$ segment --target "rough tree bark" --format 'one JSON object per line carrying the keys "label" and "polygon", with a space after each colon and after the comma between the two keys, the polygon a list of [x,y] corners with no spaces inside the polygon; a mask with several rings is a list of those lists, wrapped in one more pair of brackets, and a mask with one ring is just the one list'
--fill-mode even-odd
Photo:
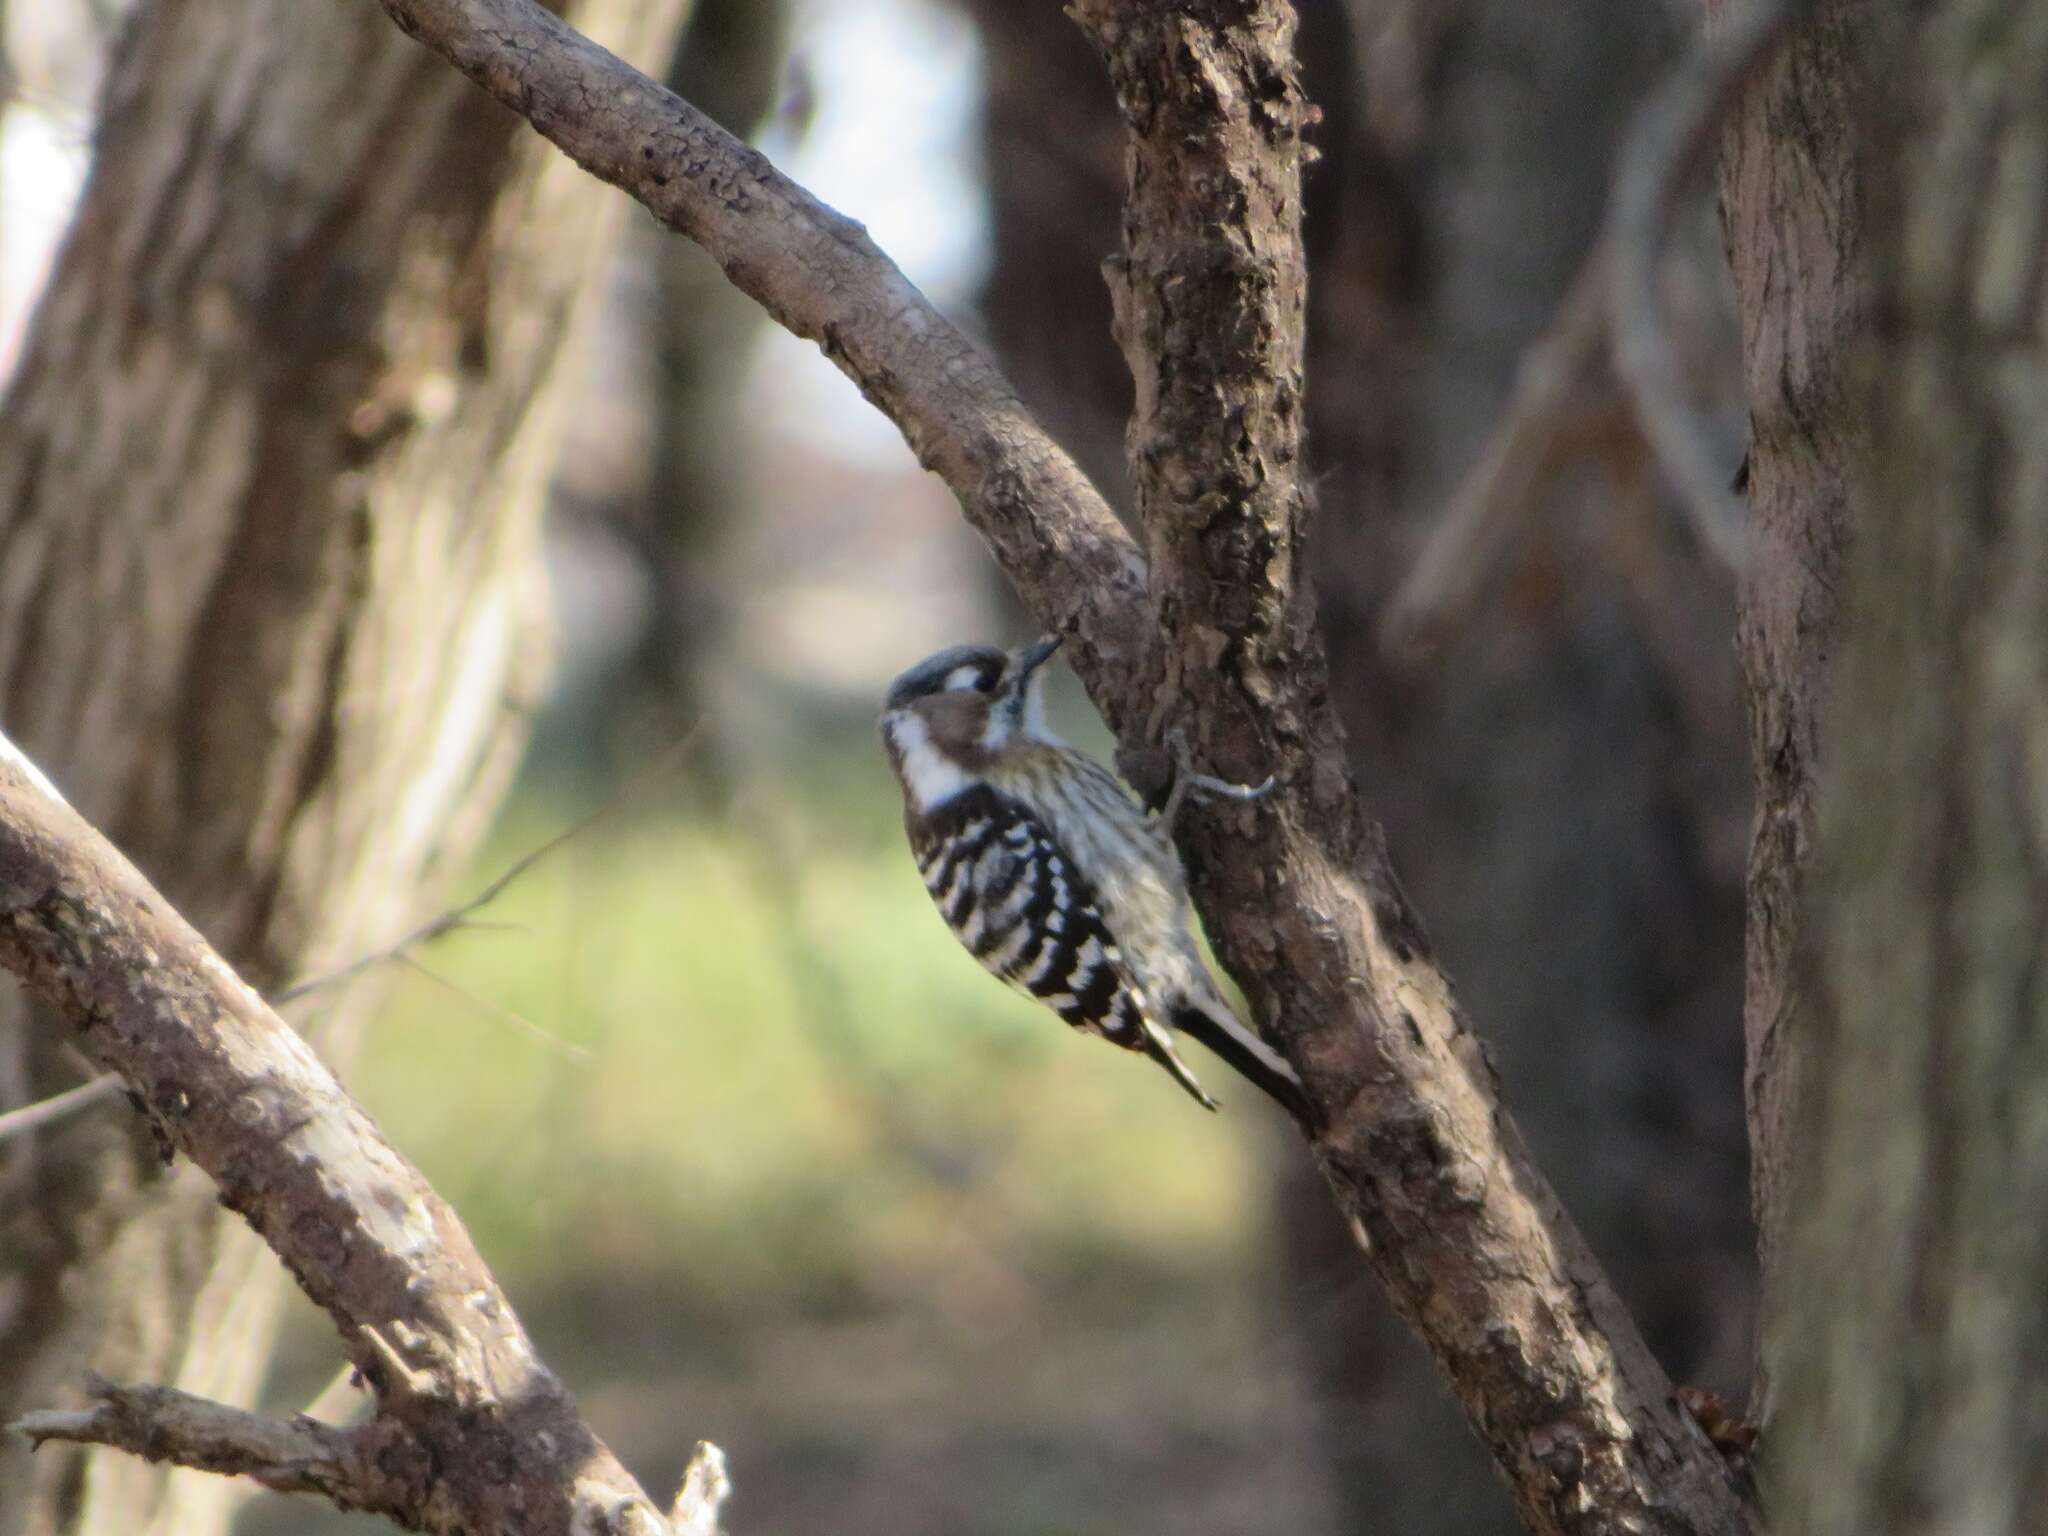
{"label": "rough tree bark", "polygon": [[1836,641],[1840,570],[1855,498],[1850,472],[1860,433],[1849,381],[1853,351],[1867,322],[1862,189],[1867,168],[1857,34],[1868,18],[1855,0],[1821,0],[1746,97],[1725,134],[1721,166],[1723,212],[1742,328],[1750,427],[1747,479],[1752,551],[1739,599],[1738,650],[1743,662],[1756,807],[1748,877],[1745,1082],[1764,1303],[1752,1417],[1769,1422],[1779,1335],[1774,1298],[1789,1213],[1788,1183],[1794,1160],[1794,1110],[1812,1053],[1809,997],[1796,961],[1815,826],[1815,790]]}
{"label": "rough tree bark", "polygon": [[2048,5],[2039,0],[1952,0],[1864,21],[1873,98],[1886,104],[1865,144],[1876,171],[1867,226],[1878,328],[1846,413],[1868,412],[1871,469],[1846,563],[1842,650],[1822,783],[1802,1056],[1801,1162],[1781,1256],[1778,1413],[1771,1464],[1774,1526],[1797,1535],[2040,1530],[2048,1472],[2048,1121],[2048,993],[2042,963],[2048,904],[2048,300]]}
{"label": "rough tree bark", "polygon": [[[535,681],[534,522],[552,445],[553,380],[619,202],[548,155],[507,115],[404,42],[372,7],[155,0],[125,29],[108,75],[96,165],[0,418],[0,721],[259,986],[389,939],[463,852],[510,769]],[[191,1173],[169,1173],[130,1115],[97,1114],[0,1148],[0,1420],[75,1391],[83,1366],[246,1401],[268,1351],[275,1267]],[[34,1460],[12,1435],[0,1447],[0,1532],[204,1532],[220,1520],[220,1480],[164,1474],[126,1457],[53,1448]],[[37,1099],[78,1080],[69,1047],[10,1001],[0,1028],[0,1103]],[[658,56],[680,8],[673,0],[592,0],[574,13],[638,57]]]}
{"label": "rough tree bark", "polygon": [[[1652,1410],[1670,1391],[1605,1283],[1576,1293],[1567,1277],[1592,1259],[1504,1120],[1491,1077],[1350,787],[1307,582],[1296,575],[1307,517],[1300,462],[1304,283],[1299,196],[1301,98],[1293,74],[1290,6],[1162,6],[1106,1],[1077,8],[1106,54],[1132,133],[1125,264],[1111,275],[1122,340],[1137,384],[1130,449],[1165,656],[1146,736],[1185,720],[1209,770],[1249,781],[1278,762],[1283,785],[1267,804],[1206,819],[1189,843],[1195,886],[1216,943],[1274,1031],[1346,1101],[1314,1147],[1397,1310],[1418,1327],[1507,1474],[1523,1517],[1535,1529],[1739,1519],[1717,1468],[1667,1504],[1645,1494],[1644,1463],[1678,1465],[1692,1425],[1640,1423],[1617,1435],[1595,1400]],[[1615,1351],[1575,1382],[1536,1378],[1498,1344],[1547,1332],[1568,1296]],[[1445,1296],[1495,1266],[1521,1275],[1466,1318],[1445,1318]],[[1521,1164],[1513,1199],[1482,1168],[1501,1154]]]}

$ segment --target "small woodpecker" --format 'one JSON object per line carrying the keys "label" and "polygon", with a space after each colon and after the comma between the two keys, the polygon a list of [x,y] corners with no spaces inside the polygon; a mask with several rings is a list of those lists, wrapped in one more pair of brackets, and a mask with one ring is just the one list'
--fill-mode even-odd
{"label": "small woodpecker", "polygon": [[[906,830],[924,884],[957,938],[983,966],[1078,1029],[1151,1056],[1205,1108],[1219,1108],[1175,1050],[1175,1031],[1191,1035],[1303,1121],[1309,1110],[1295,1070],[1222,998],[1196,943],[1184,871],[1162,819],[1147,815],[1108,769],[1062,742],[1045,724],[1042,667],[1060,643],[1053,636],[1010,652],[966,645],[941,651],[904,672],[891,687],[878,725],[904,794]],[[1203,781],[1225,793],[1249,793]]]}

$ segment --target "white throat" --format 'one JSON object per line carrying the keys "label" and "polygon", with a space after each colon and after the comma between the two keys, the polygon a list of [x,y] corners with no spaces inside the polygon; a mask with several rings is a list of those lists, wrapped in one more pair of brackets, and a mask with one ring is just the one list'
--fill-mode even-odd
{"label": "white throat", "polygon": [[936,748],[922,719],[906,710],[892,713],[886,721],[886,729],[897,752],[900,774],[907,793],[920,812],[929,812],[967,789],[972,781],[960,767]]}
{"label": "white throat", "polygon": [[1045,712],[1045,672],[1041,669],[1028,678],[1022,724],[1023,734],[1030,739],[1051,746],[1065,746],[1065,742],[1050,729]]}
{"label": "white throat", "polygon": [[989,722],[982,735],[981,744],[985,750],[995,751],[1016,736],[1048,746],[1065,746],[1064,741],[1051,731],[1046,718],[1043,670],[1035,673],[1026,681],[1022,710],[1014,721],[1009,710],[1000,707],[991,711]]}

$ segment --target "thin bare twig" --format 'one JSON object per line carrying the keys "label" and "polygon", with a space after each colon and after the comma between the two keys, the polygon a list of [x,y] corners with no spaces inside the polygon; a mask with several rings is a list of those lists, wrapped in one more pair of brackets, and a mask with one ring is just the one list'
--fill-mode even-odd
{"label": "thin bare twig", "polygon": [[535,1040],[577,1061],[586,1062],[593,1058],[590,1048],[562,1038],[515,1010],[482,997],[410,954],[402,953],[394,957],[396,963],[458,999],[485,1016],[511,1024]]}
{"label": "thin bare twig", "polygon": [[[489,1015],[511,1022],[538,1040],[577,1059],[589,1060],[589,1050],[554,1034],[514,1011],[480,998],[442,974],[418,962],[411,951],[454,932],[495,931],[518,926],[480,921],[476,916],[537,865],[616,813],[676,767],[696,744],[698,732],[693,730],[649,767],[574,824],[518,857],[474,896],[415,928],[395,943],[325,973],[298,982],[271,996],[273,1007],[352,981],[375,967],[402,963]],[[110,1072],[46,1098],[0,1113],[0,1143],[48,1127],[119,1096],[120,1078]],[[41,785],[54,797],[57,791],[45,779]],[[17,765],[32,770],[26,759],[16,757]]]}
{"label": "thin bare twig", "polygon": [[59,1093],[0,1114],[0,1142],[50,1126],[98,1104],[110,1102],[119,1095],[120,1078],[109,1072]]}
{"label": "thin bare twig", "polygon": [[1755,74],[1767,64],[1803,7],[1804,0],[1751,0],[1724,22],[1704,22],[1699,40],[1643,108],[1621,155],[1606,238],[1613,251],[1614,281],[1608,298],[1616,365],[1702,546],[1739,576],[1748,559],[1745,509],[1729,489],[1729,475],[1686,395],[1674,330],[1662,304],[1658,269],[1673,215],[1708,157],[1717,129]]}
{"label": "thin bare twig", "polygon": [[1608,299],[1612,276],[1611,240],[1597,241],[1567,293],[1550,328],[1523,353],[1508,404],[1472,469],[1458,486],[1387,607],[1379,629],[1381,645],[1391,656],[1417,661],[1458,629],[1512,542],[1512,536],[1538,503],[1538,490],[1556,462],[1557,440],[1589,377],[1601,368],[1609,333]]}
{"label": "thin bare twig", "polygon": [[458,930],[480,926],[471,921],[475,914],[496,900],[525,873],[631,803],[655,783],[669,776],[696,747],[702,729],[693,729],[607,799],[576,822],[514,860],[474,896],[417,927],[387,947],[358,958],[334,970],[295,983],[272,996],[274,1006],[294,1001],[314,992],[348,983],[371,969],[407,958],[408,952]]}

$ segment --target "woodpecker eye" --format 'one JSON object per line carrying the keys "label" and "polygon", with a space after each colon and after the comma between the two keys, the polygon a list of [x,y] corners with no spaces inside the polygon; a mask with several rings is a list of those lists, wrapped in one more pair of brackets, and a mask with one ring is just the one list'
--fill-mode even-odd
{"label": "woodpecker eye", "polygon": [[992,694],[1001,682],[1008,661],[1004,653],[993,648],[980,646],[955,646],[930,656],[898,677],[890,689],[885,708],[892,710],[909,706],[920,699],[957,691]]}
{"label": "woodpecker eye", "polygon": [[977,661],[954,668],[948,675],[944,684],[945,691],[958,691],[969,690],[986,693],[994,688],[999,669],[984,661]]}

